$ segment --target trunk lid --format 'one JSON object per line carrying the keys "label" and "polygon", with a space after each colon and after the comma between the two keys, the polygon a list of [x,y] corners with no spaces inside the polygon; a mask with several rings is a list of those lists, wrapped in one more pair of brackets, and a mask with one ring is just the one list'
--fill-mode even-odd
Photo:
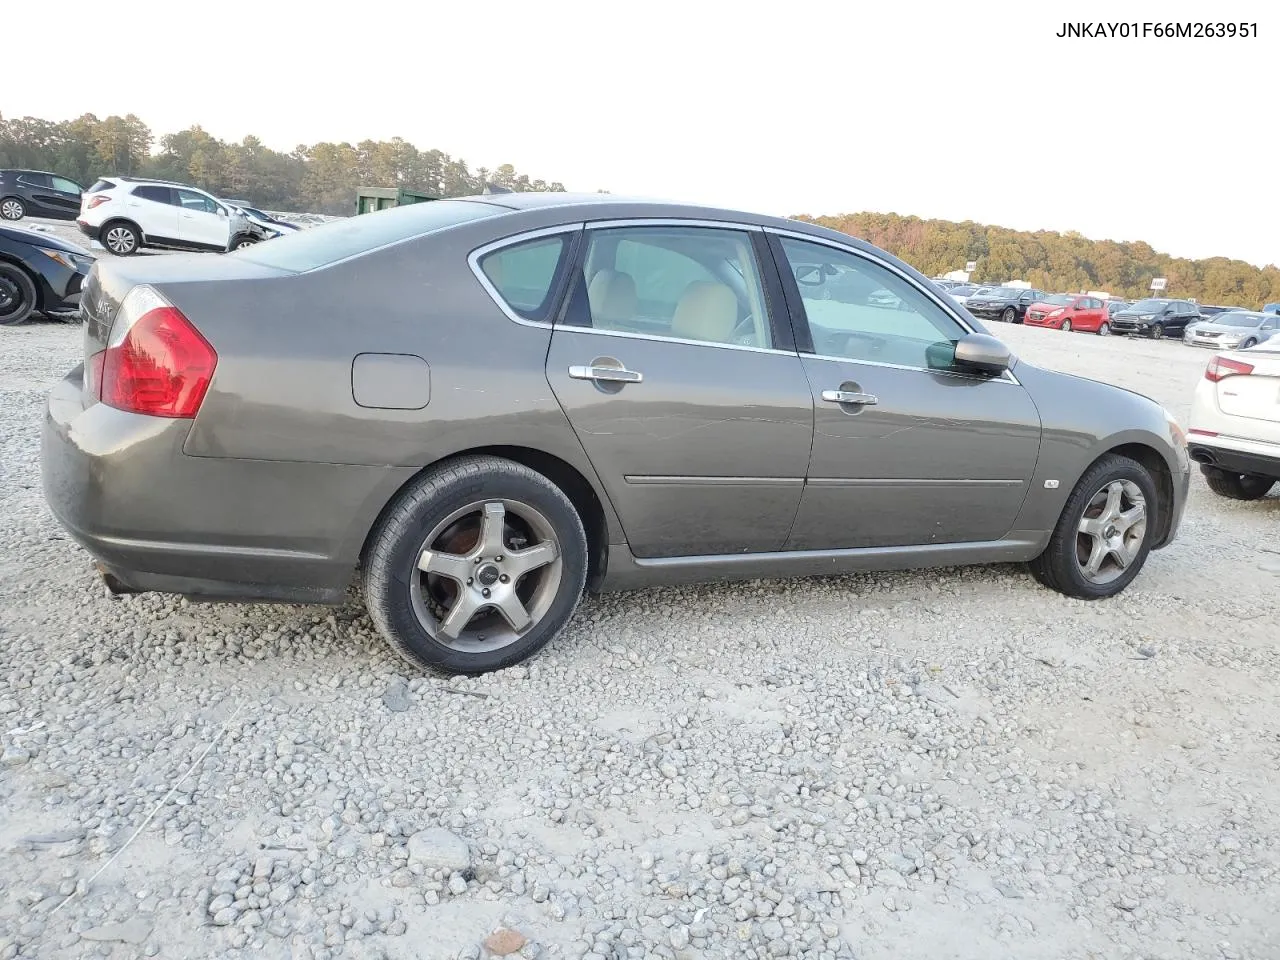
{"label": "trunk lid", "polygon": [[[1253,349],[1223,354],[1234,361],[1249,364],[1254,368],[1250,374],[1225,377],[1217,383],[1217,398],[1220,409],[1226,415],[1280,424],[1280,344],[1268,349]],[[1279,432],[1273,442],[1280,442]]]}

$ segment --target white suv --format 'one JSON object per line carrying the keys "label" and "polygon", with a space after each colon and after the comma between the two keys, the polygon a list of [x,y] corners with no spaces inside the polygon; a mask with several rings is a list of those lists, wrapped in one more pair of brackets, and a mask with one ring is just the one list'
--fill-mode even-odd
{"label": "white suv", "polygon": [[1250,348],[1220,353],[1212,358],[1196,390],[1188,430],[1188,445],[1190,458],[1199,463],[1210,488],[1220,496],[1242,500],[1253,500],[1265,497],[1280,478],[1280,336]]}
{"label": "white suv", "polygon": [[257,239],[244,216],[207,193],[191,186],[170,182],[118,176],[100,179],[84,192],[77,222],[82,232],[116,255],[130,255],[145,247],[219,251],[224,252]]}

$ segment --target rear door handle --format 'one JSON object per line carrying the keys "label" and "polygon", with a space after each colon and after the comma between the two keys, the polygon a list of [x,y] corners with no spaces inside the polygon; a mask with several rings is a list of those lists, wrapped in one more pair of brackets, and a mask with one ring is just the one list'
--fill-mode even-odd
{"label": "rear door handle", "polygon": [[841,390],[824,390],[821,395],[824,401],[841,404],[874,405],[878,403],[878,398],[873,395],[857,392]]}
{"label": "rear door handle", "polygon": [[632,371],[622,367],[593,366],[585,365],[575,365],[568,368],[569,376],[574,379],[589,380],[600,382],[638,383],[643,381],[643,375],[637,371]]}

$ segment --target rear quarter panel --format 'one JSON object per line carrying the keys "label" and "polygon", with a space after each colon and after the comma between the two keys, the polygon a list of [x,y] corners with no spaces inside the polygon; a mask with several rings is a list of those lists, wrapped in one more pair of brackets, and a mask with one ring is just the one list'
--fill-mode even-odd
{"label": "rear quarter panel", "polygon": [[[568,462],[591,482],[605,508],[612,541],[620,536],[600,484],[547,382],[545,366],[551,328],[516,324],[501,311],[472,274],[466,258],[472,249],[494,237],[491,226],[482,231],[464,228],[411,241],[311,273],[246,280],[232,284],[181,283],[159,289],[198,325],[218,353],[218,366],[205,401],[183,447],[187,456],[420,468],[462,451],[491,446],[519,446],[550,454]],[[352,382],[353,359],[363,352],[419,356],[429,366],[429,400],[423,409],[409,410],[361,407],[354,400]]]}

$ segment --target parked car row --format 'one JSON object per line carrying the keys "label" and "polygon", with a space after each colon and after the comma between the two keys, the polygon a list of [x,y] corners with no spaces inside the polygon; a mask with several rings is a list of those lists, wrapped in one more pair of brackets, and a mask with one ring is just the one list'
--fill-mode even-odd
{"label": "parked car row", "polygon": [[103,177],[87,189],[69,179],[40,170],[0,169],[0,216],[11,222],[28,216],[77,221],[82,232],[115,255],[130,255],[146,248],[225,252],[301,229],[296,224],[286,223],[258,209],[247,201],[222,199],[189,184],[126,176]]}

